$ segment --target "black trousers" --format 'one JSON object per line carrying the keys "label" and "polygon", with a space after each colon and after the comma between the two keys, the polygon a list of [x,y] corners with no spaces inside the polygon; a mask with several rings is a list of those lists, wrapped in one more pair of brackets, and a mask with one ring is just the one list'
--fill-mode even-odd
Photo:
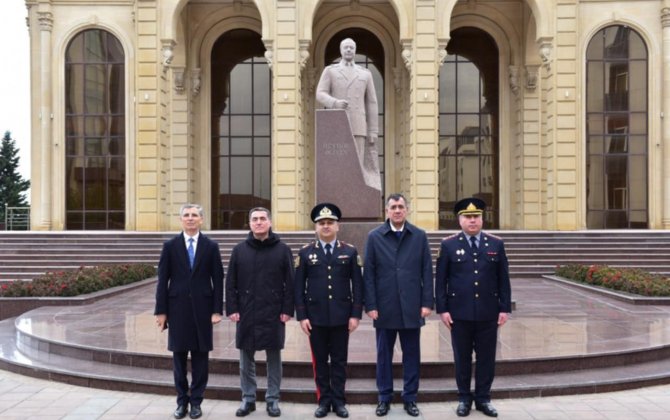
{"label": "black trousers", "polygon": [[319,405],[340,406],[345,405],[345,389],[349,334],[347,325],[330,327],[313,325],[309,339],[311,347],[315,379],[317,390],[317,398]]}
{"label": "black trousers", "polygon": [[192,378],[189,396],[189,386],[187,376],[188,371],[187,366],[187,358],[189,351],[183,352],[173,352],[173,369],[175,386],[177,393],[177,404],[180,405],[200,405],[203,399],[203,395],[208,381],[208,360],[209,352],[191,351],[191,362]]}
{"label": "black trousers", "polygon": [[[489,321],[470,321],[454,320],[451,332],[452,344],[454,356],[456,381],[458,389],[459,401],[470,404],[473,400],[477,403],[490,402],[490,390],[494,379],[497,338],[497,320]],[[472,356],[473,350],[476,354],[475,375],[475,387],[474,396],[471,390],[472,364]]]}

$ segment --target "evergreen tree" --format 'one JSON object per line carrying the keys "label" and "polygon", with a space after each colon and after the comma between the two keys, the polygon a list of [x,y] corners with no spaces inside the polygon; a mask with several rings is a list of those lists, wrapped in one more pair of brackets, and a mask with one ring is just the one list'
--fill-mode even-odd
{"label": "evergreen tree", "polygon": [[6,131],[0,145],[0,223],[4,223],[5,217],[5,205],[12,207],[22,207],[28,205],[25,194],[30,186],[30,180],[24,180],[18,171],[19,161],[18,151],[15,141],[11,137],[10,131]]}

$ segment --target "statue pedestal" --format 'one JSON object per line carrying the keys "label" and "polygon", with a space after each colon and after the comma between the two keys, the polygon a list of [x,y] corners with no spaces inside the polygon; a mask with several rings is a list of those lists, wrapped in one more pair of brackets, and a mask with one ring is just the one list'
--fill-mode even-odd
{"label": "statue pedestal", "polygon": [[316,202],[330,202],[336,204],[342,211],[344,220],[374,222],[381,220],[383,204],[380,191],[370,187],[365,184],[355,147],[353,134],[345,111],[338,109],[316,110],[316,145],[315,149],[316,161]]}

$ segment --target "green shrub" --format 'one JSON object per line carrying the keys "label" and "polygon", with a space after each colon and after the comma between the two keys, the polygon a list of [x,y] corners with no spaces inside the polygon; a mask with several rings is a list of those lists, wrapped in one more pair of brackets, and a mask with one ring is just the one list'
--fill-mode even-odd
{"label": "green shrub", "polygon": [[562,277],[575,281],[591,285],[603,287],[615,290],[643,296],[670,296],[670,279],[658,274],[649,273],[643,270],[632,268],[616,268],[607,266],[571,264],[556,267],[555,274]]}
{"label": "green shrub", "polygon": [[80,266],[77,270],[49,272],[30,281],[17,281],[7,284],[3,284],[0,288],[0,297],[58,297],[75,296],[94,292],[117,286],[133,283],[156,275],[156,270],[154,266],[147,264],[121,264],[117,265],[104,265],[93,267]]}

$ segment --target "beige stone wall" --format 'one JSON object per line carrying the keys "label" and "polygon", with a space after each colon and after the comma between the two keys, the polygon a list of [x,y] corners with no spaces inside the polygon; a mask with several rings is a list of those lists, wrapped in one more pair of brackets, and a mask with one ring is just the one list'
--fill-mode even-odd
{"label": "beige stone wall", "polygon": [[272,203],[276,230],[311,229],[308,214],[314,199],[313,130],[314,88],[323,67],[323,50],[330,36],[346,27],[362,27],[376,34],[384,47],[386,114],[386,192],[404,192],[412,202],[410,220],[427,229],[438,227],[438,74],[451,29],[473,25],[491,34],[499,48],[500,76],[500,224],[503,229],[575,230],[585,228],[584,54],[592,34],[610,24],[628,24],[644,37],[649,53],[649,216],[652,229],[670,226],[669,168],[670,130],[661,117],[664,99],[670,97],[670,87],[664,86],[662,69],[669,67],[668,41],[664,44],[661,10],[669,1],[541,0],[498,1],[412,0],[356,0],[352,2],[307,0],[226,0],[209,2],[181,0],[27,0],[31,36],[32,130],[32,224],[35,229],[59,230],[65,227],[63,55],[68,42],[77,32],[87,28],[103,28],[118,37],[126,54],[127,120],[126,124],[127,194],[126,230],[177,230],[179,204],[192,200],[210,208],[210,183],[209,52],[216,39],[227,30],[244,27],[259,32],[265,44],[273,75],[272,168]]}

